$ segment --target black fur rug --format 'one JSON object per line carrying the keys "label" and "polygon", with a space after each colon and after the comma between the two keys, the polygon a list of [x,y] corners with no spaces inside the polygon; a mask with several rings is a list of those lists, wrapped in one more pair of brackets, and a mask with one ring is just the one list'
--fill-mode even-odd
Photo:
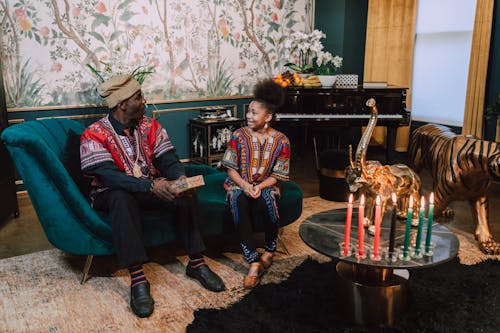
{"label": "black fur rug", "polygon": [[311,260],[307,260],[293,271],[289,278],[281,283],[258,286],[239,302],[225,309],[202,309],[195,312],[195,319],[187,328],[187,332],[309,332],[482,332],[500,332],[500,262],[492,260],[471,266],[461,265],[457,259],[448,263],[432,268],[411,271],[410,284],[411,300],[409,309],[395,326],[357,327],[346,321],[339,312],[339,302],[334,284],[335,276],[335,262],[321,263]]}

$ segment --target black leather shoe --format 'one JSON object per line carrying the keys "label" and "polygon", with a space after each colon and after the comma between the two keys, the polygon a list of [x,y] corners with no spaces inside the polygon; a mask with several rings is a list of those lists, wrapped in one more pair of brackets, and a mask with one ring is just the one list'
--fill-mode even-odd
{"label": "black leather shoe", "polygon": [[154,308],[154,301],[150,294],[150,285],[147,281],[146,283],[142,283],[135,286],[131,288],[131,297],[130,304],[133,311],[137,316],[142,318],[150,316],[153,312]]}
{"label": "black leather shoe", "polygon": [[208,267],[208,265],[204,264],[193,269],[189,264],[186,268],[186,275],[197,280],[207,289],[211,291],[218,292],[225,290],[225,286],[221,278]]}

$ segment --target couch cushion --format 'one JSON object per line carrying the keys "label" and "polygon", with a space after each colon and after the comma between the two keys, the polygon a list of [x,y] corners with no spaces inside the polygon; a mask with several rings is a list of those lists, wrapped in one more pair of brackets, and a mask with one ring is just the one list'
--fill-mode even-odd
{"label": "couch cushion", "polygon": [[225,233],[234,231],[234,227],[232,222],[232,218],[230,214],[229,206],[226,199],[226,191],[223,186],[224,181],[228,174],[224,172],[218,172],[204,176],[205,185],[198,188],[197,190],[198,198],[200,206],[201,224],[202,233],[205,235],[212,235]]}
{"label": "couch cushion", "polygon": [[[197,191],[200,204],[200,208],[202,219],[202,229],[204,235],[209,235],[233,232],[235,231],[234,223],[226,197],[226,191],[223,186],[224,181],[227,176],[227,172],[219,172],[204,176],[205,186],[199,187]],[[280,221],[280,226],[285,226],[295,221],[300,215],[302,211],[302,192],[299,186],[293,181],[280,181],[281,196],[278,202]],[[253,222],[254,226],[254,230],[260,232],[264,230],[264,222],[262,218],[258,217]]]}

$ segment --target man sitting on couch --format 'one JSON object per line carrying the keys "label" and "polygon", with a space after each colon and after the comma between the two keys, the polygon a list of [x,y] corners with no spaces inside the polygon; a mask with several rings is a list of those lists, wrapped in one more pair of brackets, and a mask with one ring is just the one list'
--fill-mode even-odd
{"label": "man sitting on couch", "polygon": [[129,75],[118,75],[99,85],[98,93],[106,102],[110,111],[108,115],[88,127],[81,136],[80,151],[82,172],[93,177],[90,197],[93,208],[109,212],[114,244],[120,265],[128,268],[131,276],[131,308],[138,317],[147,317],[153,312],[154,302],[150,294],[150,286],[144,274],[142,264],[148,260],[142,238],[141,210],[160,208],[168,209],[175,214],[177,230],[189,256],[189,262],[185,271],[188,276],[198,280],[208,290],[217,292],[225,289],[224,282],[205,264],[202,252],[206,249],[199,230],[200,217],[198,213],[196,194],[194,190],[177,194],[173,186],[173,181],[186,177],[183,165],[179,160],[164,128],[155,120],[145,116],[145,100],[139,83]]}

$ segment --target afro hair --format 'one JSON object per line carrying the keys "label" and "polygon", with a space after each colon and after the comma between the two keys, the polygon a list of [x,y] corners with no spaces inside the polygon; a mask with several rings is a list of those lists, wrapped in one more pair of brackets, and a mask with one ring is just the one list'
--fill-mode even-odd
{"label": "afro hair", "polygon": [[285,92],[283,88],[278,84],[271,79],[266,79],[261,81],[260,81],[254,86],[253,95],[254,99],[265,104],[267,108],[270,113],[274,113],[283,105],[285,97]]}

